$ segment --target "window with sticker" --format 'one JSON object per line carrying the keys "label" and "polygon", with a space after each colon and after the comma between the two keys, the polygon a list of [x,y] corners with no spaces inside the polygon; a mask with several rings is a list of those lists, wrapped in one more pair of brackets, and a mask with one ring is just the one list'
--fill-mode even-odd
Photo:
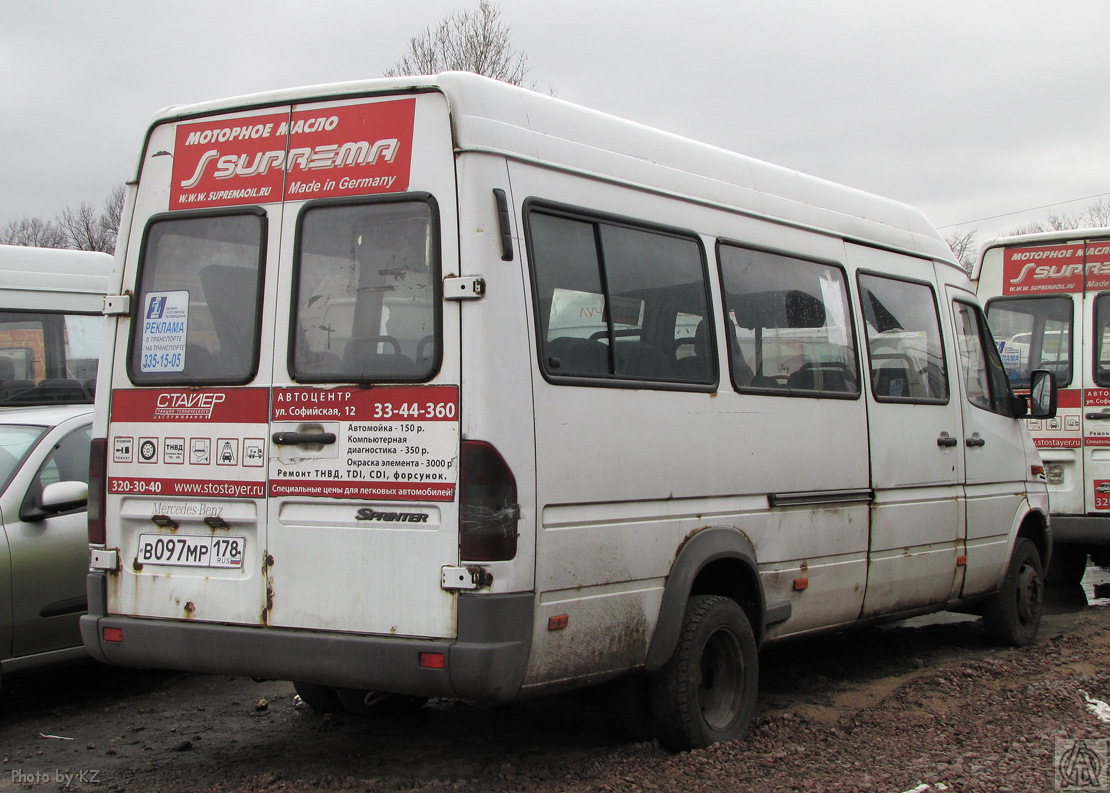
{"label": "window with sticker", "polygon": [[1071,383],[1073,369],[1071,352],[1073,303],[1070,296],[1038,296],[1036,297],[1000,298],[989,301],[986,307],[986,318],[1012,385],[1016,388],[1029,388],[1031,371],[1038,369],[1047,369],[1054,372],[1059,388]]}
{"label": "window with sticker", "polygon": [[130,344],[129,375],[136,385],[242,384],[250,381],[257,370],[260,335],[259,324],[266,222],[261,211],[247,213],[155,218],[146,229],[140,263],[136,313]]}

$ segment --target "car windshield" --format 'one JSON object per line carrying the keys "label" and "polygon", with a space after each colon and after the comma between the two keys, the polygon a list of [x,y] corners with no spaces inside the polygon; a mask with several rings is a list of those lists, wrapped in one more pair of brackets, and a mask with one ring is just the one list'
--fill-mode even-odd
{"label": "car windshield", "polygon": [[21,463],[46,431],[47,427],[30,425],[0,424],[0,482],[5,488]]}

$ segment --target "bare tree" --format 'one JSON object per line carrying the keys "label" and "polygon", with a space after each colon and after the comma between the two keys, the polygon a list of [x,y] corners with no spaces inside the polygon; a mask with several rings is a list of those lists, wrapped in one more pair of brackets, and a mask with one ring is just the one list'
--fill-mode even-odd
{"label": "bare tree", "polygon": [[1085,227],[1097,228],[1106,227],[1110,227],[1110,198],[1104,198],[1082,211],[1079,217],[1083,218]]}
{"label": "bare tree", "polygon": [[64,232],[67,240],[67,247],[78,250],[95,251],[104,251],[104,241],[100,233],[97,213],[92,204],[83,202],[76,211],[68,207],[58,216],[57,223]]}
{"label": "bare tree", "polygon": [[67,207],[55,222],[65,233],[67,240],[67,247],[80,250],[114,253],[118,232],[124,197],[124,186],[119,184],[106,199],[102,212],[98,213],[90,203],[82,203],[77,211]]}
{"label": "bare tree", "polygon": [[66,233],[52,221],[47,221],[37,217],[25,217],[17,221],[9,221],[0,233],[0,243],[12,245],[53,248],[67,248],[68,244]]}
{"label": "bare tree", "polygon": [[1024,224],[1009,230],[1007,235],[1019,235],[1055,231],[1084,229],[1110,226],[1110,199],[1103,198],[1074,215],[1050,215],[1047,221],[1041,222],[1036,221]]}
{"label": "bare tree", "polygon": [[480,0],[477,10],[455,12],[444,18],[434,30],[427,26],[421,34],[410,39],[409,51],[391,68],[385,71],[386,76],[409,76],[435,74],[442,71],[457,70],[472,72],[515,85],[524,85],[529,71],[526,55],[512,47],[509,36],[511,27],[501,21],[501,7],[486,0]]}
{"label": "bare tree", "polygon": [[964,233],[956,232],[945,238],[957,261],[970,273],[977,257],[977,230],[973,230]]}

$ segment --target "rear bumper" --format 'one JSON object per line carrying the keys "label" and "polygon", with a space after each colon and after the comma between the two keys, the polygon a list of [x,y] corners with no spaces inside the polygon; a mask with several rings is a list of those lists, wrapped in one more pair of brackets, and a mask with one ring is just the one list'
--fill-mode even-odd
{"label": "rear bumper", "polygon": [[1050,518],[1054,542],[1058,544],[1069,544],[1110,545],[1110,515],[1074,515],[1052,514]]}
{"label": "rear bumper", "polygon": [[[89,613],[81,619],[81,636],[91,656],[103,662],[126,667],[178,669],[188,671],[296,681],[434,697],[457,697],[501,701],[511,699],[520,691],[531,642],[533,599],[532,593],[500,595],[458,595],[458,639],[447,640],[415,639],[117,616],[106,614],[105,573],[89,574]],[[419,667],[421,652],[442,653],[447,658],[444,670]],[[105,628],[119,628],[123,641],[104,641]]]}

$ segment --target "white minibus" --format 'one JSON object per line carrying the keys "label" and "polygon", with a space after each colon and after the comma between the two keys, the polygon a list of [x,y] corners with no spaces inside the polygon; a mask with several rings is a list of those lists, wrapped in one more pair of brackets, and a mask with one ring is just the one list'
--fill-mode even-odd
{"label": "white minibus", "polygon": [[[742,736],[755,706],[759,647],[770,640],[948,608],[979,609],[992,636],[1019,645],[1035,638],[1051,538],[1041,463],[1021,421],[1029,402],[1013,395],[968,280],[942,239],[919,213],[900,204],[471,74],[448,73],[289,90],[169,110],[154,119],[144,141],[117,253],[108,342],[96,403],[89,613],[81,627],[92,654],[109,663],[288,679],[314,708],[366,711],[446,696],[501,701],[626,677],[642,682],[661,741],[677,750]],[[1033,415],[1054,412],[1052,373],[1034,374]]]}
{"label": "white minibus", "polygon": [[984,243],[973,278],[1014,389],[1027,388],[1031,371],[1038,368],[1054,372],[1059,390],[1059,415],[1050,419],[1030,418],[1026,423],[1043,460],[1049,489],[1055,547],[1047,574],[1049,581],[1077,585],[1084,576],[1089,555],[1100,566],[1110,565],[1110,282],[1110,227],[1002,237]]}
{"label": "white minibus", "polygon": [[65,403],[92,405],[104,324],[103,310],[113,258],[105,253],[6,245],[0,245],[0,407]]}

